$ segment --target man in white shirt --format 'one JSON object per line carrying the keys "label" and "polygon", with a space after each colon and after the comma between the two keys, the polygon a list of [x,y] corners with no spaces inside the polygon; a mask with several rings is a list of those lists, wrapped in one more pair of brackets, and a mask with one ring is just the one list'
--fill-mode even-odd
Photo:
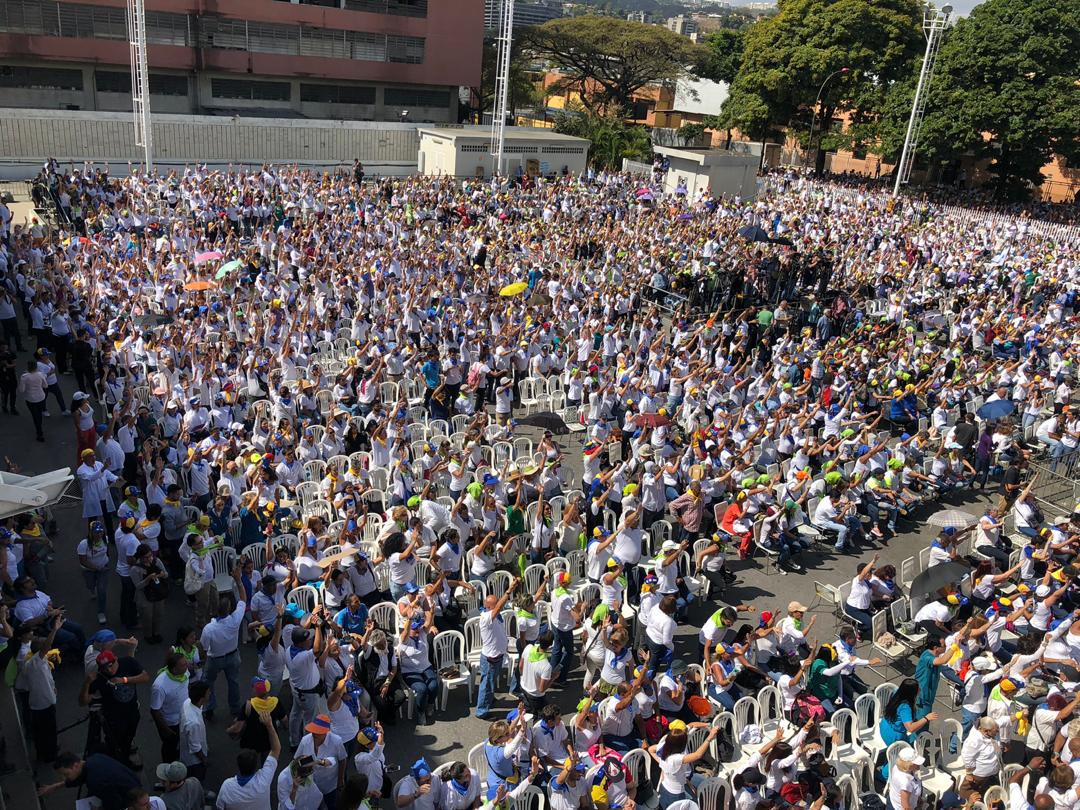
{"label": "man in white shirt", "polygon": [[488,719],[494,697],[494,688],[496,675],[503,666],[508,647],[508,639],[503,618],[500,614],[513,592],[520,585],[520,579],[515,577],[506,592],[500,597],[489,595],[485,598],[484,608],[480,617],[481,652],[480,661],[480,682],[475,715],[481,719]]}
{"label": "man in white shirt", "polygon": [[554,638],[551,654],[551,664],[556,672],[556,681],[560,684],[566,684],[572,664],[574,645],[573,631],[582,619],[583,603],[579,601],[566,589],[570,582],[570,575],[566,572],[557,572],[550,602],[551,606],[549,620]]}
{"label": "man in white shirt", "polygon": [[179,755],[179,741],[182,710],[188,699],[189,674],[188,670],[189,662],[184,653],[172,651],[166,656],[165,664],[152,683],[150,706],[151,714],[161,739],[161,761],[166,762],[176,761]]}
{"label": "man in white shirt", "polygon": [[196,681],[188,684],[188,698],[185,702],[181,711],[180,728],[179,761],[186,766],[190,775],[202,780],[206,775],[209,750],[203,713],[203,709],[210,692],[209,686],[203,681]]}
{"label": "man in white shirt", "polygon": [[[219,600],[217,614],[202,630],[200,642],[206,654],[207,663],[203,679],[210,685],[211,693],[207,706],[207,714],[212,716],[216,701],[214,687],[218,673],[225,674],[230,711],[233,716],[239,716],[242,706],[238,682],[240,659],[238,649],[240,625],[246,613],[247,605],[243,600],[234,603],[233,594],[225,594]],[[240,568],[238,564],[233,570],[232,575],[240,594],[245,592],[240,576]]]}
{"label": "man in white shirt", "polygon": [[550,656],[550,650],[553,640],[552,631],[545,631],[540,634],[534,643],[527,645],[522,652],[518,665],[520,669],[520,685],[525,697],[526,706],[531,714],[537,714],[544,708],[546,692],[553,679],[553,667]]}
{"label": "man in white shirt", "polygon": [[[347,755],[343,742],[339,736],[331,731],[331,721],[329,715],[319,714],[305,728],[306,733],[293,753],[295,758],[307,755],[315,758],[317,762],[313,774],[313,779],[330,807],[334,806],[337,792],[344,784]],[[369,789],[376,790],[381,789],[381,784],[373,785],[369,783]]]}
{"label": "man in white shirt", "polygon": [[999,774],[1001,767],[1001,755],[997,724],[991,717],[981,717],[964,741],[961,751],[962,760],[968,777],[965,781],[971,783],[970,789],[981,792],[992,784]]}
{"label": "man in white shirt", "polygon": [[260,768],[258,752],[248,749],[242,750],[237,756],[237,775],[226,779],[219,789],[215,806],[219,810],[266,810],[270,805],[271,788],[281,751],[281,744],[269,712],[258,716],[267,730],[270,741],[271,751]]}

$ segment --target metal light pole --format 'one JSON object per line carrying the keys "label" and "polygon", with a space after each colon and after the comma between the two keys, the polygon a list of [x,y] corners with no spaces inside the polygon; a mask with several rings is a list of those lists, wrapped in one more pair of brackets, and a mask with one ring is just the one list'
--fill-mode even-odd
{"label": "metal light pole", "polygon": [[509,79],[513,31],[514,9],[514,0],[495,0],[501,3],[501,12],[499,23],[496,81],[491,136],[490,152],[493,157],[493,175],[502,176],[503,172],[505,130],[505,120],[508,112],[509,94]]}
{"label": "metal light pole", "polygon": [[946,4],[939,10],[928,5],[924,8],[923,21],[923,29],[927,42],[927,46],[914,98],[900,161],[895,170],[896,177],[892,196],[898,195],[902,184],[906,184],[909,180],[916,152],[924,112],[935,63],[943,33],[947,26],[953,7]]}
{"label": "metal light pole", "polygon": [[135,145],[144,147],[145,173],[150,174],[153,169],[153,153],[152,130],[148,78],[144,0],[127,0],[127,22],[129,43],[131,74],[131,91],[134,120]]}
{"label": "metal light pole", "polygon": [[[820,86],[815,103],[813,113],[811,126],[808,141],[808,151],[813,148],[813,138],[816,122],[817,111],[820,105],[820,101],[825,87],[832,78],[841,74],[846,74],[850,72],[850,67],[844,67],[833,72],[826,77]],[[816,156],[815,158],[815,171],[816,169]]]}

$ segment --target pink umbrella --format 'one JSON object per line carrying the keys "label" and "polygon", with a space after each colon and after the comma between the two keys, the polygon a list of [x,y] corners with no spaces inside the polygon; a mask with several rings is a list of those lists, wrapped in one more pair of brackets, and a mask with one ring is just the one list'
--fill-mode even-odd
{"label": "pink umbrella", "polygon": [[218,251],[206,251],[195,255],[195,264],[201,264],[209,261],[221,259],[224,255]]}

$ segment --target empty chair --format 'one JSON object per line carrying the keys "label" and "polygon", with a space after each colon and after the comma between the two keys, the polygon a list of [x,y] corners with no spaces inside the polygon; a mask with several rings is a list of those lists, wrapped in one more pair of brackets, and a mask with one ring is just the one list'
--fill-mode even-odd
{"label": "empty chair", "polygon": [[[465,654],[465,639],[463,634],[454,630],[439,632],[435,637],[433,644],[434,666],[439,675],[440,685],[440,709],[445,710],[448,704],[450,689],[459,686],[467,686],[469,703],[473,701],[473,681],[470,667]],[[459,675],[453,676],[448,674],[451,668],[457,668]]]}
{"label": "empty chair", "polygon": [[311,613],[320,601],[319,591],[315,588],[309,585],[304,585],[292,589],[286,597],[286,602],[297,605],[306,613]]}

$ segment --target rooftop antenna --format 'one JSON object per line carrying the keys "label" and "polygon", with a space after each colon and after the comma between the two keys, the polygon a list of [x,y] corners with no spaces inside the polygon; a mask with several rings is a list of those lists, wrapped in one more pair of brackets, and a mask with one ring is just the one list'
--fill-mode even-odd
{"label": "rooftop antenna", "polygon": [[514,9],[514,0],[497,0],[501,5],[497,42],[497,66],[491,137],[490,153],[493,157],[493,175],[502,176],[504,167],[505,123],[508,112],[509,92],[509,79],[513,31]]}
{"label": "rooftop antenna", "polygon": [[135,144],[144,148],[145,173],[150,174],[153,169],[152,153],[153,149],[147,56],[144,0],[127,0],[127,22],[130,57],[132,103],[134,119]]}

